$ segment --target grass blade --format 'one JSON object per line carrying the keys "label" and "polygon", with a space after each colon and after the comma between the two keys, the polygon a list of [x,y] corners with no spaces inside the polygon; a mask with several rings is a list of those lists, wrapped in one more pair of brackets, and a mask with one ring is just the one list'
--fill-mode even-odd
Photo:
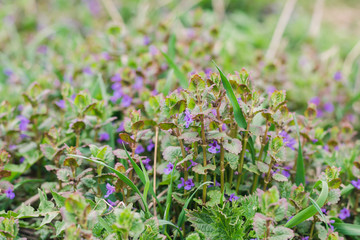
{"label": "grass blade", "polygon": [[[297,225],[311,217],[317,213],[317,211],[316,207],[312,205],[303,210],[297,214],[287,222],[284,226],[288,228],[291,228]],[[328,185],[326,181],[321,181],[322,185],[322,189],[320,194],[319,197],[316,202],[319,207],[321,208],[325,203],[327,199],[328,195]]]}
{"label": "grass blade", "polygon": [[345,195],[353,191],[355,188],[352,184],[350,184],[346,186],[341,190],[341,196]]}
{"label": "grass blade", "polygon": [[125,183],[134,191],[139,194],[144,206],[146,214],[148,214],[148,216],[151,216],[151,214],[148,208],[147,202],[145,200],[139,189],[137,187],[130,179],[120,172],[103,162],[93,159],[79,155],[68,154],[68,156],[70,156],[84,159],[90,162],[92,162],[103,166],[106,167],[114,173]]}
{"label": "grass blade", "polygon": [[183,238],[182,233],[179,227],[172,223],[172,222],[165,220],[159,219],[161,220],[158,220],[159,225],[161,226],[165,225],[169,225],[173,227],[180,233],[180,237],[181,239]]}
{"label": "grass blade", "polygon": [[185,89],[188,87],[188,81],[186,76],[179,68],[175,63],[166,53],[162,52],[163,55],[171,68],[173,69],[176,76],[179,80],[180,86]]}
{"label": "grass blade", "polygon": [[323,220],[326,225],[326,228],[328,232],[328,225],[325,217],[321,209],[317,203],[316,203],[311,197],[309,198],[311,202],[321,216]]}
{"label": "grass blade", "polygon": [[294,112],[293,117],[296,126],[296,130],[298,138],[298,155],[296,167],[295,181],[296,185],[298,185],[303,184],[305,187],[305,170],[303,156],[301,144],[299,129],[298,123],[297,122],[295,113]]}
{"label": "grass blade", "polygon": [[147,191],[149,191],[152,196],[155,197],[156,202],[157,202],[161,212],[163,212],[163,210],[159,201],[155,193],[152,188],[148,188],[150,187],[150,182],[147,171],[146,172],[145,168],[140,160],[141,167],[142,165],[142,171],[140,168],[136,163],[131,157],[126,150],[124,143],[123,142],[123,147],[127,156],[131,163],[136,173],[140,179],[141,181],[145,186],[144,195],[146,199],[147,197]]}
{"label": "grass blade", "polygon": [[247,123],[241,110],[237,100],[230,84],[227,78],[226,77],[216,64],[214,61],[214,63],[219,72],[222,82],[232,106],[233,106],[234,116],[236,121],[241,128],[246,129],[247,127]]}
{"label": "grass blade", "polygon": [[360,225],[351,224],[345,223],[333,223],[332,226],[334,226],[335,230],[336,231],[342,234],[349,236],[360,236]]}

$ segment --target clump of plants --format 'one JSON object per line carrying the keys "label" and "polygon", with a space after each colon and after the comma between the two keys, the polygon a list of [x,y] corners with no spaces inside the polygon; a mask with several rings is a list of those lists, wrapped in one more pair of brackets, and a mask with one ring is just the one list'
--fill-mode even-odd
{"label": "clump of plants", "polygon": [[[127,84],[119,74],[113,77],[113,88],[121,92],[116,100],[108,98],[106,88],[100,92],[76,91],[67,83],[62,84],[60,95],[55,96],[52,92],[35,83],[23,94],[24,103],[16,108],[6,101],[1,104],[0,121],[1,125],[0,184],[1,194],[0,235],[8,239],[34,235],[42,239],[53,237],[73,239],[262,239],[342,239],[346,236],[358,236],[358,227],[359,153],[351,124],[345,121],[338,127],[325,126],[317,116],[317,105],[310,102],[303,116],[288,111],[285,90],[274,90],[270,92],[259,92],[254,86],[254,79],[244,70],[225,76],[219,68],[217,72],[201,72],[191,75],[188,81],[182,81],[182,87],[166,95],[162,93],[125,95]],[[24,189],[34,197],[28,198],[24,195]]]}

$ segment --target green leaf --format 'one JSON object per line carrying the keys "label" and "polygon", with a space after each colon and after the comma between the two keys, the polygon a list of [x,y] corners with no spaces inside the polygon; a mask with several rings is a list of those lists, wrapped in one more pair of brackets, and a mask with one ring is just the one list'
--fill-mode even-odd
{"label": "green leaf", "polygon": [[288,177],[287,179],[284,175],[277,173],[275,173],[272,177],[275,181],[282,182],[286,182],[288,181]]}
{"label": "green leaf", "polygon": [[[303,210],[297,214],[287,222],[284,226],[290,228],[291,228],[306,220],[311,217],[317,213],[317,209],[312,205]],[[320,194],[319,197],[316,202],[319,207],[321,208],[325,203],[327,199],[328,195],[328,185],[326,181],[321,181],[322,185],[322,189]]]}
{"label": "green leaf", "polygon": [[[309,198],[310,200],[313,205],[316,209],[318,213],[319,213],[325,223],[327,222],[325,217],[321,209],[317,203],[310,197]],[[328,226],[326,223],[326,228],[328,231]]]}
{"label": "green leaf", "polygon": [[65,200],[67,199],[56,192],[52,191],[51,192],[57,206],[58,207],[60,208],[65,206]]}
{"label": "green leaf", "polygon": [[284,240],[293,239],[294,235],[293,231],[291,229],[281,226],[279,226],[273,229],[273,236],[270,237],[270,240]]}
{"label": "green leaf", "polygon": [[334,226],[335,230],[336,231],[342,234],[349,236],[360,236],[360,225],[351,224],[345,223],[333,223],[332,226]]}
{"label": "green leaf", "polygon": [[186,75],[179,69],[178,65],[174,62],[172,58],[171,58],[166,54],[163,51],[162,53],[171,68],[173,69],[176,76],[179,80],[180,86],[185,89],[188,87],[188,81]]}
{"label": "green leaf", "polygon": [[233,107],[234,115],[236,121],[241,128],[246,129],[247,127],[247,123],[243,114],[241,110],[237,100],[229,82],[225,75],[223,73],[216,64],[215,61],[214,63],[220,74],[221,79],[224,87],[226,91],[228,97]]}
{"label": "green leaf", "polygon": [[303,184],[305,187],[305,170],[303,156],[301,144],[299,129],[298,123],[297,122],[295,112],[293,115],[294,122],[295,122],[298,139],[298,155],[296,168],[295,181],[296,185],[298,185]]}

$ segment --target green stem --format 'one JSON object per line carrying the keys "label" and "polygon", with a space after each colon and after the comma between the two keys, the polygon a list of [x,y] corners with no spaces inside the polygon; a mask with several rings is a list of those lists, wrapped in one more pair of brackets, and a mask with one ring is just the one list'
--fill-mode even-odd
{"label": "green stem", "polygon": [[243,168],[244,160],[247,144],[249,132],[250,125],[248,122],[246,131],[245,133],[243,142],[243,146],[240,158],[240,163],[238,167],[238,175],[236,189],[236,191],[238,194],[241,181],[241,177]]}
{"label": "green stem", "polygon": [[314,218],[312,222],[310,233],[309,238],[309,240],[312,240],[313,239],[313,235],[316,222],[316,218],[314,215]]}
{"label": "green stem", "polygon": [[265,179],[264,180],[264,191],[266,191],[268,183],[270,182],[271,170],[273,165],[275,161],[273,157],[271,157],[271,161],[269,166],[269,170],[268,171]]}
{"label": "green stem", "polygon": [[[182,139],[178,138],[180,137],[180,132],[178,128],[176,130],[176,134],[180,145],[183,158],[183,160],[186,156],[186,153],[184,145]],[[184,181],[187,181],[188,180],[187,163],[188,162],[184,162],[183,164],[184,170]],[[185,190],[184,188],[184,194],[188,193],[187,192],[186,188]]]}
{"label": "green stem", "polygon": [[[269,128],[269,124],[267,119],[266,123],[266,127],[264,135],[262,139],[262,143],[261,147],[257,161],[262,161],[262,157],[266,143],[267,139],[267,135]],[[258,182],[259,175],[255,174],[254,175],[254,179],[251,192],[253,193],[255,190],[257,186]]]}

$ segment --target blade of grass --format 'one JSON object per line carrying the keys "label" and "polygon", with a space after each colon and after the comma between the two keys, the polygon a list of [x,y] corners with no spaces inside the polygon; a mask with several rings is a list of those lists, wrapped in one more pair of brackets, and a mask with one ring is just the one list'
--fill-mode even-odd
{"label": "blade of grass", "polygon": [[309,198],[311,202],[318,212],[322,218],[324,222],[326,224],[326,228],[328,232],[328,225],[325,217],[321,209],[315,201],[315,200],[310,197]]}
{"label": "blade of grass", "polygon": [[[311,217],[317,213],[317,208],[316,210],[315,206],[312,205],[301,211],[288,221],[284,226],[288,228],[291,228],[297,225]],[[325,203],[327,199],[328,195],[328,185],[326,181],[321,181],[322,185],[322,189],[320,194],[319,197],[316,202],[319,207],[321,208]]]}
{"label": "blade of grass", "polygon": [[188,81],[186,76],[179,68],[175,63],[166,53],[162,52],[163,55],[171,68],[173,69],[176,76],[179,80],[180,86],[185,89],[188,87]]}
{"label": "blade of grass", "polygon": [[137,187],[130,179],[120,172],[103,162],[93,159],[79,155],[68,154],[68,156],[70,156],[84,159],[90,162],[92,162],[103,166],[106,167],[114,173],[126,184],[134,191],[139,195],[144,206],[145,213],[149,216],[151,216],[151,214],[148,208],[147,202],[145,200],[139,189]]}
{"label": "blade of grass", "polygon": [[298,123],[297,122],[295,113],[294,112],[293,117],[296,126],[296,130],[298,138],[298,154],[296,168],[295,181],[296,185],[298,185],[303,184],[305,187],[305,170],[303,156],[301,144],[299,129]]}
{"label": "blade of grass", "polygon": [[350,184],[346,186],[341,190],[341,196],[345,195],[353,191],[355,188],[352,184]]}
{"label": "blade of grass", "polygon": [[[147,171],[146,172],[145,168],[140,160],[141,167],[142,165],[142,171],[140,168],[136,163],[131,157],[126,150],[124,143],[123,142],[123,147],[127,156],[131,163],[136,173],[140,179],[143,184],[145,185],[145,189],[149,190],[150,194],[154,197],[159,206],[161,212],[162,214],[163,210],[161,207],[161,205],[155,193],[152,188],[146,187],[148,183],[150,187],[150,182]],[[147,190],[145,195],[145,190],[144,193],[145,199],[147,196]]]}
{"label": "blade of grass", "polygon": [[232,106],[233,106],[234,116],[236,121],[241,128],[246,129],[247,127],[247,123],[243,114],[241,110],[237,100],[230,84],[228,80],[221,70],[219,68],[214,61],[213,61],[215,65],[219,72],[222,82]]}
{"label": "blade of grass", "polygon": [[336,231],[342,234],[349,236],[360,236],[360,225],[344,223],[332,223],[332,226],[334,226],[335,230]]}
{"label": "blade of grass", "polygon": [[180,238],[182,239],[183,237],[182,233],[179,227],[172,223],[172,222],[165,220],[159,219],[161,220],[158,220],[159,225],[161,226],[165,225],[169,225],[175,228],[180,234]]}

